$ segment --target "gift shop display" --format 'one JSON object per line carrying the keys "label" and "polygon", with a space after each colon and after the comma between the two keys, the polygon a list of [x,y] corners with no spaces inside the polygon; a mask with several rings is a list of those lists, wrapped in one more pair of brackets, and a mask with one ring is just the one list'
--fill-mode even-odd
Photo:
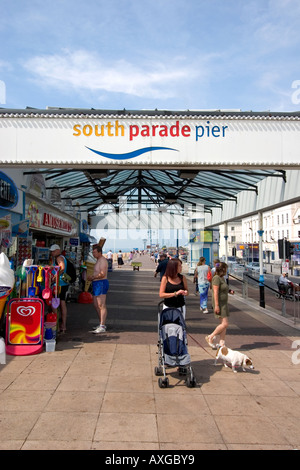
{"label": "gift shop display", "polygon": [[[43,266],[31,264],[32,260],[26,260],[22,268],[15,274],[20,276],[18,283],[20,283],[18,291],[21,294],[19,298],[10,299],[7,304],[6,325],[6,353],[13,355],[28,355],[40,353],[43,349],[44,344],[47,351],[55,351],[57,324],[57,314],[53,312],[47,314],[44,319],[46,307],[56,310],[60,304],[59,294],[60,290],[59,281],[59,266]],[[1,278],[1,269],[0,271],[0,280]]]}
{"label": "gift shop display", "polygon": [[32,237],[30,236],[26,238],[19,238],[18,236],[17,243],[17,256],[16,265],[18,266],[23,264],[23,263],[26,259],[30,259],[32,254]]}
{"label": "gift shop display", "polygon": [[15,282],[14,271],[11,269],[9,261],[7,257],[4,253],[0,253],[0,321],[4,312],[7,301],[12,292]]}

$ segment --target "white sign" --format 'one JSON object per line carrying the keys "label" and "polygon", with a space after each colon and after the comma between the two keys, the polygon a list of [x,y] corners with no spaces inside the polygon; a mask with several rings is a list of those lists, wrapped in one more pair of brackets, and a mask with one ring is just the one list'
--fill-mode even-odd
{"label": "white sign", "polygon": [[264,117],[239,118],[227,116],[223,119],[213,116],[206,119],[196,117],[161,118],[141,116],[137,117],[119,117],[97,118],[85,115],[83,117],[67,116],[48,117],[46,113],[41,117],[0,117],[0,162],[4,164],[79,165],[116,165],[137,166],[150,165],[158,167],[162,165],[208,167],[216,165],[231,166],[262,166],[291,165],[299,168],[300,128],[300,121],[281,118],[275,119]]}

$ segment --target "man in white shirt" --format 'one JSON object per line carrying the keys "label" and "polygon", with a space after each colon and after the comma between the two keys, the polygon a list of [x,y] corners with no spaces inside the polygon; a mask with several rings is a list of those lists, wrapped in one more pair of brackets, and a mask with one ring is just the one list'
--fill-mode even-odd
{"label": "man in white shirt", "polygon": [[286,293],[292,293],[293,285],[293,284],[288,278],[288,274],[286,273],[282,273],[280,276],[278,281],[282,286]]}
{"label": "man in white shirt", "polygon": [[109,250],[106,256],[106,257],[108,261],[108,268],[111,272],[112,268],[113,258],[113,254],[111,250]]}

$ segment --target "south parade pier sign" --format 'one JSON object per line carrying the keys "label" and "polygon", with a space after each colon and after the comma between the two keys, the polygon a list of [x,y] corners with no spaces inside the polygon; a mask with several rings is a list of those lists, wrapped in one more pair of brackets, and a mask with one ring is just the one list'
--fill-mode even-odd
{"label": "south parade pier sign", "polygon": [[205,111],[112,111],[54,108],[43,110],[29,109],[24,110],[10,110],[0,109],[0,162],[4,167],[9,165],[70,166],[74,168],[85,166],[108,167],[112,165],[121,165],[125,167],[147,167],[151,168],[170,167],[203,169],[217,166],[228,167],[273,167],[281,166],[299,168],[300,128],[300,113],[268,113]]}
{"label": "south parade pier sign", "polygon": [[[129,127],[129,140],[131,141],[140,135],[143,137],[187,137],[191,137],[192,130],[190,125],[186,125],[180,126],[178,119],[175,124],[168,126],[165,124],[144,124],[140,126],[131,124]],[[125,136],[125,126],[121,124],[117,120],[114,122],[108,122],[107,124],[95,125],[94,128],[89,124],[85,124],[82,128],[81,124],[76,124],[73,128],[75,136],[80,136],[82,132],[86,136],[90,136],[94,133],[98,137],[103,137],[106,135],[109,137]],[[228,126],[224,126],[214,125],[211,127],[210,121],[206,121],[206,125],[196,125],[194,134],[197,142],[200,138],[213,136],[214,138],[225,137],[225,132]]]}

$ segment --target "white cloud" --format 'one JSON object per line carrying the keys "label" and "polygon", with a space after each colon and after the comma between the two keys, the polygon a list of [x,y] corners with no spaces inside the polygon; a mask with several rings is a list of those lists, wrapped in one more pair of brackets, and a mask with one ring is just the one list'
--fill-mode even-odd
{"label": "white cloud", "polygon": [[28,60],[24,66],[40,84],[66,90],[70,88],[83,91],[85,90],[124,93],[140,97],[146,97],[150,95],[154,98],[167,98],[173,96],[177,85],[195,77],[195,71],[176,62],[176,58],[171,64],[159,63],[154,63],[138,66],[125,60],[118,60],[112,63],[105,62],[98,55],[82,50],[73,52],[65,51],[61,54],[37,56]]}

